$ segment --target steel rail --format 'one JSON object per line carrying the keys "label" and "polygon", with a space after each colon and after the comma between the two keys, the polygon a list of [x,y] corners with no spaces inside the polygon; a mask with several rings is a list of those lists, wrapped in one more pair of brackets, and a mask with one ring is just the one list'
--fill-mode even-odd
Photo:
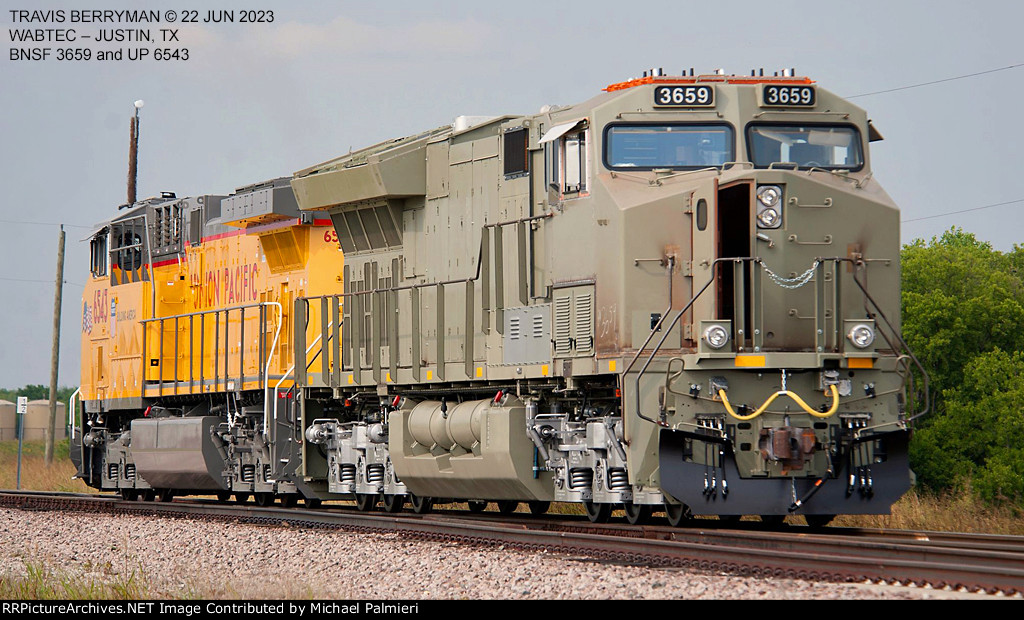
{"label": "steel rail", "polygon": [[[701,528],[698,520],[691,529],[654,526],[599,525],[547,518],[449,514],[437,513],[431,515],[368,513],[345,510],[313,510],[221,504],[210,501],[130,502],[111,496],[72,494],[22,493],[0,490],[0,506],[32,510],[59,510],[166,516],[314,528],[328,528],[362,532],[393,532],[419,539],[493,545],[656,566],[671,566],[757,577],[775,577],[842,582],[876,581],[1007,593],[1024,593],[1024,537],[1002,537],[872,530],[846,530],[832,527],[830,533],[794,528],[774,532]],[[976,549],[975,541],[1002,549]]]}

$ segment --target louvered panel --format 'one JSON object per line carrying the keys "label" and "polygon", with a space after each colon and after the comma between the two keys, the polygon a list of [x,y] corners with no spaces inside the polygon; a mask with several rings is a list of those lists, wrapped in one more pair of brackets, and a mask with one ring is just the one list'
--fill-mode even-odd
{"label": "louvered panel", "polygon": [[532,336],[535,338],[542,338],[544,335],[544,328],[545,318],[543,314],[538,313],[538,314],[533,315],[532,320]]}
{"label": "louvered panel", "polygon": [[512,340],[519,340],[521,337],[521,323],[520,319],[517,315],[516,317],[511,317],[509,323],[509,338]]}
{"label": "louvered panel", "polygon": [[554,355],[563,357],[569,355],[572,349],[572,298],[570,295],[555,297],[554,304],[553,331],[554,351]]}
{"label": "louvered panel", "polygon": [[577,292],[574,297],[574,307],[575,323],[573,331],[573,335],[577,355],[590,355],[594,349],[594,325],[593,296],[591,292]]}

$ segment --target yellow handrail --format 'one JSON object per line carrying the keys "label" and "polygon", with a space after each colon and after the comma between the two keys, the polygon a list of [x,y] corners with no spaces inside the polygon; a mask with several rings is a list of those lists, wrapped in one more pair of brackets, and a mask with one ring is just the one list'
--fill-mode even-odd
{"label": "yellow handrail", "polygon": [[838,391],[835,384],[829,386],[833,401],[830,409],[825,412],[820,412],[813,409],[802,399],[796,394],[787,390],[782,390],[778,391],[771,396],[757,409],[751,414],[744,416],[738,415],[731,406],[724,389],[719,389],[718,394],[722,401],[726,409],[731,416],[741,421],[747,421],[755,418],[763,413],[770,405],[774,400],[780,396],[788,396],[793,400],[806,412],[810,415],[817,418],[827,418],[833,415],[837,411],[839,403],[839,398]]}

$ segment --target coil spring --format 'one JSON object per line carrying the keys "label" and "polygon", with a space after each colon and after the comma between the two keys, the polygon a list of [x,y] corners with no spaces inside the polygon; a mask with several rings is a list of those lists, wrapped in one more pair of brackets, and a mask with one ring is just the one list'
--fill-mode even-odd
{"label": "coil spring", "polygon": [[113,479],[117,479],[119,476],[119,463],[109,463],[108,466],[108,478]]}
{"label": "coil spring", "polygon": [[339,482],[343,484],[354,484],[356,481],[356,469],[355,465],[349,464],[344,464],[340,466],[339,477]]}
{"label": "coil spring", "polygon": [[569,470],[569,489],[578,489],[589,488],[592,486],[593,478],[593,470],[586,468],[575,468]]}
{"label": "coil spring", "polygon": [[385,473],[383,464],[375,464],[373,465],[368,465],[366,469],[366,478],[368,483],[373,484],[380,484],[384,482]]}
{"label": "coil spring", "polygon": [[626,490],[630,489],[627,473],[625,468],[610,468],[608,471],[608,488],[611,490]]}
{"label": "coil spring", "polygon": [[251,465],[242,465],[240,477],[243,482],[251,483],[255,481],[255,466],[250,464]]}
{"label": "coil spring", "polygon": [[133,464],[126,464],[125,469],[125,478],[129,480],[134,480],[136,477],[136,466]]}
{"label": "coil spring", "polygon": [[271,479],[272,475],[272,467],[268,464],[263,466],[263,480],[266,481]]}

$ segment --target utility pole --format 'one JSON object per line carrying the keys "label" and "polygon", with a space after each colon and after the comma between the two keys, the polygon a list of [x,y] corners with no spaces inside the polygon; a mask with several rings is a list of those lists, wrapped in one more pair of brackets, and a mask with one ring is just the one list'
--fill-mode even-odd
{"label": "utility pole", "polygon": [[61,224],[57,261],[57,271],[53,318],[53,334],[51,358],[51,368],[49,402],[49,422],[46,428],[45,437],[45,462],[48,467],[53,463],[55,425],[56,421],[56,400],[58,376],[61,313],[65,242],[65,232]]}
{"label": "utility pole", "polygon": [[136,189],[137,179],[138,148],[139,138],[140,121],[139,112],[144,104],[143,100],[134,101],[135,113],[130,122],[130,138],[128,179],[127,198],[127,207],[130,208],[137,201],[137,193]]}

